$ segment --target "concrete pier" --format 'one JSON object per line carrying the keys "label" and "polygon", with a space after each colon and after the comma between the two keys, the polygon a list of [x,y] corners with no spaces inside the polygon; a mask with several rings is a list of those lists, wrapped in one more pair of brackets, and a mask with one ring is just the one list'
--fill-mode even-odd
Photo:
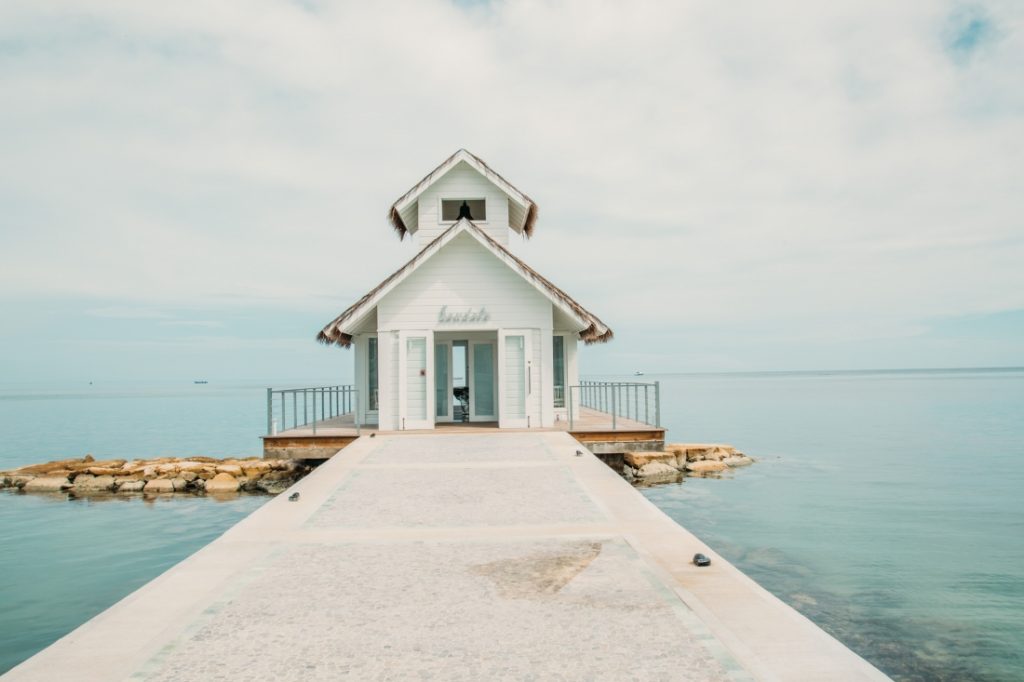
{"label": "concrete pier", "polygon": [[[451,680],[516,679],[659,680],[882,680],[884,675],[734,568],[661,512],[566,433],[502,433],[363,436],[294,487],[299,501],[280,495],[200,551],[8,673],[4,680],[424,679]],[[698,550],[712,557],[712,566],[698,569],[689,562]]]}

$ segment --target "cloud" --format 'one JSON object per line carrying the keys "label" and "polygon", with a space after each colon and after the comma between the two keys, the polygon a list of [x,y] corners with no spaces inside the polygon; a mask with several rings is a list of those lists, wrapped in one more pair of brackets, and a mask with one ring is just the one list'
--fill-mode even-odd
{"label": "cloud", "polygon": [[38,3],[15,1],[0,6],[0,126],[6,131],[0,175],[0,298],[91,296],[137,309],[215,306],[246,299],[334,315],[412,256],[412,245],[396,243],[384,217],[387,205],[454,149],[467,146],[538,201],[541,211],[536,238],[515,248],[532,264],[617,328],[640,326],[679,338],[705,326],[744,327],[754,336],[821,339],[832,329],[911,330],[936,317],[995,313],[1024,307],[1024,230],[1020,227],[1024,93],[1019,87],[1024,11],[1012,2],[957,6],[931,2],[790,4],[523,2],[296,3],[271,0],[142,4],[112,0]]}

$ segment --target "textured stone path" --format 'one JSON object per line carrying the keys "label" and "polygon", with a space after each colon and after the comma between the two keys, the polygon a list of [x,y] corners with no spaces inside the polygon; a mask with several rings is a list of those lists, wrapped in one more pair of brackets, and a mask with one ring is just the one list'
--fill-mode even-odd
{"label": "textured stone path", "polygon": [[[879,673],[722,561],[700,570],[686,562],[694,551],[710,552],[591,455],[575,456],[580,446],[563,432],[473,435],[399,435],[360,439],[293,488],[301,493],[296,503],[280,495],[206,548],[11,672],[11,679],[268,680],[621,680],[882,679]],[[773,636],[752,641],[713,612],[716,599],[728,607],[729,599],[754,603],[749,618],[776,618]],[[779,630],[792,647],[792,664],[778,651]],[[732,596],[721,600],[722,587],[732,585]],[[710,602],[692,591],[703,584]]]}

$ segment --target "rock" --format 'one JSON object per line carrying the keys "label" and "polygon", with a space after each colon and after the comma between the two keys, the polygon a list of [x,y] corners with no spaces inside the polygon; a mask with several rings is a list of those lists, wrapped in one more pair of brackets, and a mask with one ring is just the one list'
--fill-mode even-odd
{"label": "rock", "polygon": [[[239,481],[229,473],[225,472],[221,472],[206,482],[205,490],[209,493],[226,492],[236,492],[239,488]],[[240,471],[240,467],[236,467]]]}
{"label": "rock", "polygon": [[87,453],[83,459],[84,462],[93,462],[95,461],[93,457],[90,453]]}
{"label": "rock", "polygon": [[678,476],[679,472],[676,468],[663,462],[657,461],[653,461],[644,464],[640,467],[635,469],[635,475],[639,478],[649,478],[656,477],[661,478]]}
{"label": "rock", "polygon": [[9,485],[13,487],[22,488],[30,481],[37,477],[30,475],[25,475],[13,474],[9,476]]}
{"label": "rock", "polygon": [[186,490],[188,486],[188,482],[184,479],[180,477],[178,477],[171,480],[172,487],[175,492],[182,492]]}
{"label": "rock", "polygon": [[691,462],[686,465],[686,470],[690,472],[699,473],[708,473],[719,472],[728,469],[728,467],[725,463],[718,461],[698,461],[694,462]]}
{"label": "rock", "polygon": [[68,460],[57,460],[41,464],[31,465],[20,468],[11,473],[24,474],[30,474],[36,476],[42,475],[49,471],[58,470],[71,470],[77,465],[81,465],[81,461],[76,459]]}
{"label": "rock", "polygon": [[[114,483],[119,486],[126,483],[140,481],[140,477],[136,476],[114,476]],[[146,482],[142,481],[143,485]]]}
{"label": "rock", "polygon": [[169,479],[151,479],[145,485],[143,491],[147,493],[174,493],[174,487],[173,482]]}
{"label": "rock", "polygon": [[86,470],[88,473],[97,476],[116,476],[123,475],[124,471],[121,467],[107,467],[93,466]]}
{"label": "rock", "polygon": [[215,467],[215,469],[218,474],[227,474],[233,477],[242,475],[242,467],[236,464],[222,464]]}
{"label": "rock", "polygon": [[258,480],[264,475],[264,471],[257,469],[248,468],[244,468],[243,473],[245,477],[251,480]]}
{"label": "rock", "polygon": [[156,471],[161,474],[165,474],[176,473],[179,469],[177,464],[172,462],[172,463],[161,464],[156,467]]}
{"label": "rock", "polygon": [[214,478],[217,472],[212,468],[208,468],[198,472],[199,479],[208,480]]}
{"label": "rock", "polygon": [[142,492],[148,483],[142,480],[136,480],[132,479],[121,483],[117,490],[119,493]]}
{"label": "rock", "polygon": [[198,476],[195,471],[181,471],[180,478],[190,483],[195,480]]}
{"label": "rock", "polygon": [[150,465],[143,468],[143,475],[146,480],[151,480],[156,478],[158,474],[157,467],[153,465]]}
{"label": "rock", "polygon": [[114,477],[109,475],[95,476],[85,474],[79,476],[75,479],[74,486],[74,490],[99,491],[109,491],[115,488]]}
{"label": "rock", "polygon": [[641,451],[637,452],[624,452],[624,462],[635,469],[639,469],[649,463],[657,462],[671,466],[674,466],[676,462],[676,456],[674,453],[654,451]]}
{"label": "rock", "polygon": [[752,459],[743,455],[736,455],[724,458],[721,462],[730,467],[746,466],[754,463]]}
{"label": "rock", "polygon": [[200,491],[205,490],[206,486],[206,479],[198,478],[191,482],[191,484],[195,490]]}
{"label": "rock", "polygon": [[96,460],[83,461],[73,466],[73,467],[81,470],[85,470],[96,467],[105,468],[120,468],[124,465],[126,460],[122,459],[110,459],[112,460],[94,461]]}
{"label": "rock", "polygon": [[275,479],[270,479],[266,477],[259,480],[256,484],[257,489],[266,493],[276,495],[286,491],[291,485],[290,481]]}
{"label": "rock", "polygon": [[65,477],[69,478],[73,480],[77,474],[71,470],[67,469],[56,469],[48,471],[43,475],[49,477]]}
{"label": "rock", "polygon": [[203,462],[196,460],[187,460],[176,463],[178,470],[182,472],[197,472],[202,470],[207,465]]}
{"label": "rock", "polygon": [[33,478],[24,484],[23,489],[28,492],[58,492],[63,490],[72,486],[71,482],[65,477],[47,477],[43,476]]}
{"label": "rock", "polygon": [[239,489],[248,492],[258,492],[258,486],[257,488],[258,479],[253,479],[246,477],[239,477],[237,480],[239,484]]}

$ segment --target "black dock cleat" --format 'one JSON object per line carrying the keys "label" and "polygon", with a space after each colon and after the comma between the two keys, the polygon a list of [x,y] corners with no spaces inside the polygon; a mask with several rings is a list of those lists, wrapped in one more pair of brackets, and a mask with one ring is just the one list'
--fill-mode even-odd
{"label": "black dock cleat", "polygon": [[293,502],[298,501],[300,496],[299,492],[294,492],[288,497],[289,501]]}
{"label": "black dock cleat", "polygon": [[705,555],[701,553],[696,553],[693,558],[693,563],[697,566],[702,567],[711,565],[711,560]]}

